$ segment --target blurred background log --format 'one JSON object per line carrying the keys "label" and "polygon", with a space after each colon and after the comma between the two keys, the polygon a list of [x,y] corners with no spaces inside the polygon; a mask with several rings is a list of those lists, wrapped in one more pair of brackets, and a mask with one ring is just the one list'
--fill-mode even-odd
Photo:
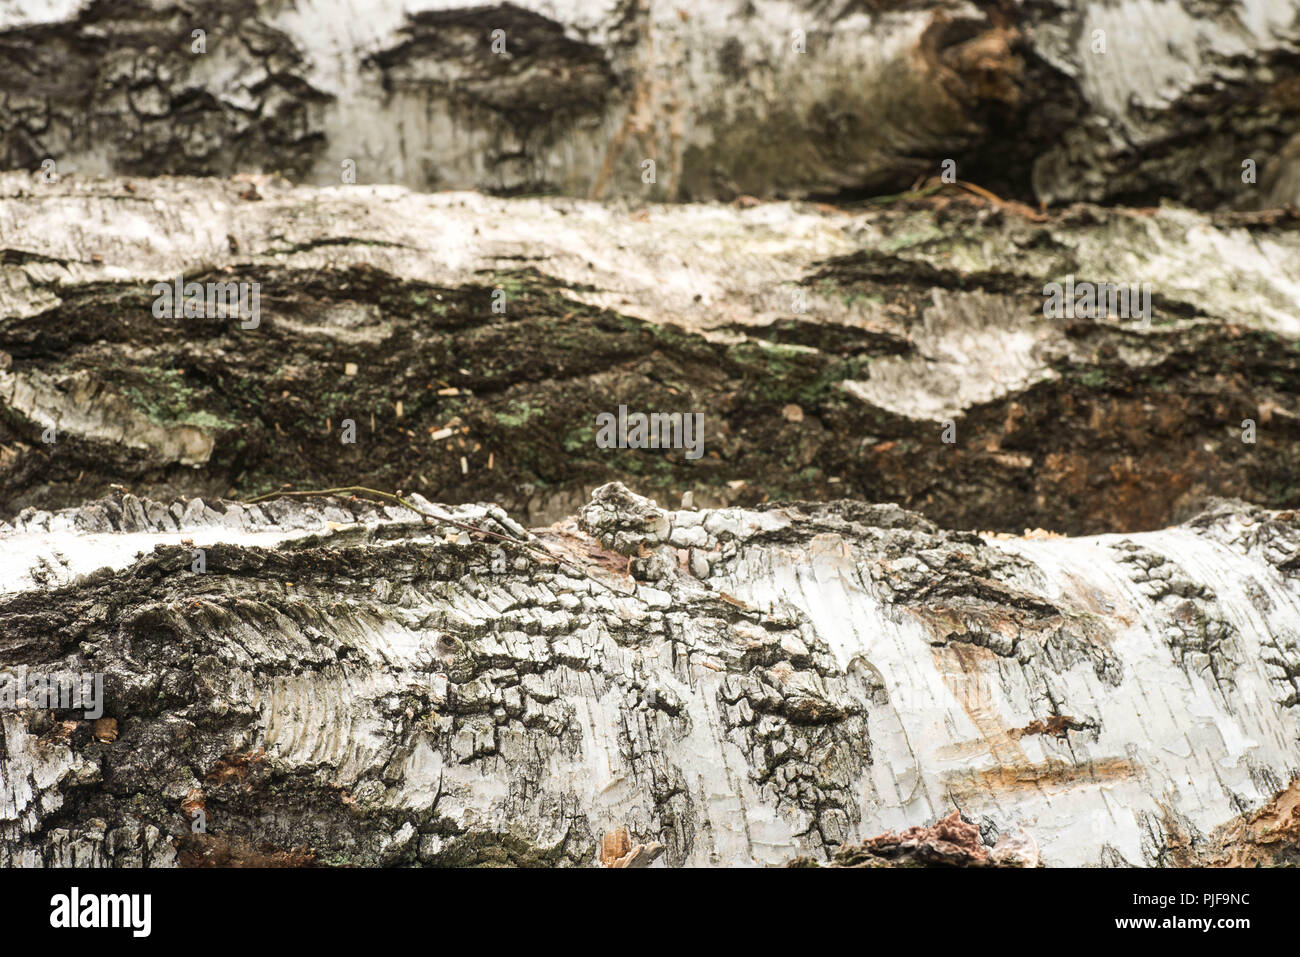
{"label": "blurred background log", "polygon": [[1300,10],[1285,0],[1121,0],[1111,3],[858,0],[680,3],[673,0],[534,0],[488,5],[401,0],[318,0],[314,2],[67,2],[23,5],[0,16],[0,167],[35,169],[50,158],[67,173],[132,175],[274,172],[307,183],[399,183],[415,188],[678,200],[787,197],[843,201],[902,190],[952,160],[958,177],[1031,204],[1082,200],[1150,205],[1167,198],[1202,208],[1262,209],[1298,201],[1297,118],[1300,114]]}

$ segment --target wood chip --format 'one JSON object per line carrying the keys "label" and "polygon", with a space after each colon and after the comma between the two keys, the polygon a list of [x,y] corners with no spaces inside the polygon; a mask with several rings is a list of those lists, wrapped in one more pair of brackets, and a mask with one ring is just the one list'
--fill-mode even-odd
{"label": "wood chip", "polygon": [[648,844],[639,844],[635,846],[626,854],[607,866],[613,868],[642,868],[647,867],[652,863],[663,853],[664,845],[658,842],[652,842]]}
{"label": "wood chip", "polygon": [[612,832],[608,832],[602,836],[600,848],[600,859],[603,864],[608,867],[613,865],[615,861],[629,853],[631,849],[631,843],[625,827],[620,827]]}

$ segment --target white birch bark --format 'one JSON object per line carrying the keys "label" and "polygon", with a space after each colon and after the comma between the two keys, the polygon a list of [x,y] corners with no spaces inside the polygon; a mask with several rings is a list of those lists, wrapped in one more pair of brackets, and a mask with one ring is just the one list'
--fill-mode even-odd
{"label": "white birch bark", "polygon": [[[0,768],[4,864],[172,863],[215,842],[272,853],[305,848],[320,862],[460,863],[478,860],[595,864],[602,838],[626,827],[632,845],[662,843],[664,864],[772,864],[962,811],[991,846],[1004,836],[1045,865],[1162,864],[1176,841],[1199,840],[1270,800],[1296,770],[1300,532],[1295,517],[1227,503],[1184,526],[1133,536],[1010,539],[946,532],[895,507],[841,503],[711,511],[667,510],[611,485],[573,522],[538,531],[536,541],[577,567],[565,569],[516,548],[412,523],[409,512],[348,503],[160,505],[124,496],[71,512],[25,514],[3,533],[3,651],[8,670],[105,672],[104,715],[116,722],[116,739],[100,741],[85,720],[30,708],[4,713]],[[445,511],[518,535],[500,510],[463,507]],[[196,575],[183,535],[206,553],[206,573]],[[202,807],[207,834],[194,836],[188,823]]]}

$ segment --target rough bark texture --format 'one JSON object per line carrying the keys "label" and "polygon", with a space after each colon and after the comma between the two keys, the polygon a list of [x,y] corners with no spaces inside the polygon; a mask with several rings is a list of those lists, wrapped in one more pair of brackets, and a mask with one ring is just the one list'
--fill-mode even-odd
{"label": "rough bark texture", "polygon": [[[483,7],[435,0],[20,1],[0,15],[0,175],[0,865],[814,864],[840,867],[1295,864],[1300,858],[1300,217],[1300,7],[1282,0],[831,0],[680,4],[666,0],[534,0]],[[703,414],[703,452],[603,447],[596,417],[618,411]],[[1048,283],[1150,284],[1150,322],[1121,309],[1047,317]],[[159,283],[255,283],[256,316],[159,310]],[[102,674],[104,714],[2,692],[16,679]],[[404,494],[440,518],[343,496],[245,501],[274,490],[360,485]]]}
{"label": "rough bark texture", "polygon": [[[0,864],[404,863],[595,863],[601,847],[662,844],[666,864],[779,863],[801,855],[825,860],[845,844],[950,817],[940,826],[865,845],[886,859],[908,851],[1017,864],[1171,864],[1219,847],[1214,829],[1239,821],[1267,836],[1287,808],[1264,807],[1296,772],[1300,709],[1300,526],[1295,515],[1224,502],[1185,526],[1131,536],[1008,539],[947,532],[894,506],[845,502],[712,511],[668,510],[610,484],[572,521],[538,531],[536,540],[575,568],[361,502],[158,503],[122,494],[73,511],[27,512],[0,533],[0,655],[23,673],[104,672],[105,716],[95,726],[75,713],[22,708],[0,714]],[[515,536],[523,532],[494,507],[449,510]],[[206,573],[193,572],[193,548],[206,551]]]}
{"label": "rough bark texture", "polygon": [[[1300,198],[1300,10],[1286,0],[1122,0],[1110,3],[863,0],[680,3],[675,0],[530,0],[489,6],[431,0],[249,0],[187,3],[65,0],[46,10],[34,2],[0,14],[0,168],[37,168],[47,158],[69,173],[144,175],[275,171],[317,184],[337,183],[349,159],[359,182],[402,183],[411,187],[679,199],[855,196],[900,190],[952,158],[962,177],[1022,199],[1149,202],[1166,195],[1200,206],[1264,209]],[[1242,163],[1250,158],[1258,167],[1258,183],[1242,184]],[[195,53],[193,30],[204,30],[204,52]],[[652,183],[643,174],[646,159],[656,162]]]}
{"label": "rough bark texture", "polygon": [[[597,485],[615,479],[671,502],[693,489],[700,505],[839,496],[900,503],[950,527],[1018,532],[1037,526],[1075,534],[1154,529],[1188,514],[1210,493],[1286,509],[1300,504],[1300,234],[1290,213],[1205,215],[1184,210],[1072,207],[1047,219],[952,189],[854,212],[804,204],[619,207],[572,200],[514,200],[369,187],[314,188],[209,180],[68,181],[52,184],[12,173],[0,177],[0,375],[0,511],[77,505],[123,482],[138,494],[245,497],[283,484],[417,489],[441,501],[495,501],[535,525],[573,513]],[[597,448],[595,417],[618,408],[704,413],[704,455]],[[1067,278],[1152,284],[1151,326],[1132,319],[1044,319],[1044,283]],[[154,283],[185,280],[261,282],[261,324],[248,330],[238,318],[156,318]],[[342,420],[357,423],[357,443],[341,444]],[[1243,420],[1256,422],[1255,442],[1244,441]]]}

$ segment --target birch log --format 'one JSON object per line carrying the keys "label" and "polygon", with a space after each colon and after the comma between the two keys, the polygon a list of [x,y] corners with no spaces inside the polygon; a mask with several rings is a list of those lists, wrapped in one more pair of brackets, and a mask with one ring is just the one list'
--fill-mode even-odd
{"label": "birch log", "polygon": [[[1200,214],[1171,204],[1154,210],[1079,205],[1048,216],[950,188],[850,212],[808,203],[652,205],[414,193],[398,187],[294,187],[269,179],[80,180],[3,174],[0,186],[0,512],[76,506],[123,483],[142,496],[244,498],[289,484],[419,489],[441,502],[493,501],[532,525],[574,514],[598,485],[615,480],[673,503],[690,490],[699,506],[845,497],[899,503],[951,528],[1016,532],[1038,527],[1075,534],[1156,529],[1194,513],[1208,494],[1284,509],[1300,506],[1300,237],[1293,212]],[[702,456],[599,447],[596,417],[627,409],[704,415]],[[176,282],[259,284],[260,322],[157,309]],[[1079,282],[1150,295],[1148,316],[1105,309],[1049,317],[1047,287]]]}
{"label": "birch log", "polygon": [[1296,140],[1300,12],[1287,0],[1140,0],[979,4],[957,0],[790,0],[683,3],[672,0],[530,0],[472,5],[460,0],[323,0],[286,4],[266,0],[108,3],[27,0],[0,13],[0,166],[105,175],[281,173],[308,183],[399,183],[417,188],[678,199],[856,196],[895,192],[951,163],[957,176],[1019,199],[1053,203],[1077,200],[1153,203],[1163,196],[1194,205],[1257,209],[1298,201],[1300,147]]}
{"label": "birch log", "polygon": [[[533,542],[565,563],[358,500],[160,503],[122,494],[71,511],[24,513],[0,531],[0,650],[8,675],[103,674],[101,719],[33,703],[0,713],[0,864],[449,863],[596,864],[603,845],[662,845],[663,864],[744,865],[826,858],[840,846],[958,814],[947,828],[978,827],[980,851],[1005,863],[1151,865],[1183,862],[1271,801],[1296,772],[1300,711],[1300,529],[1296,516],[1224,501],[1183,526],[1128,536],[1011,538],[947,532],[895,506],[842,502],[717,510],[665,509],[614,484],[599,489],[577,519],[536,531]],[[524,532],[494,506],[443,507],[444,514],[517,537]]]}

